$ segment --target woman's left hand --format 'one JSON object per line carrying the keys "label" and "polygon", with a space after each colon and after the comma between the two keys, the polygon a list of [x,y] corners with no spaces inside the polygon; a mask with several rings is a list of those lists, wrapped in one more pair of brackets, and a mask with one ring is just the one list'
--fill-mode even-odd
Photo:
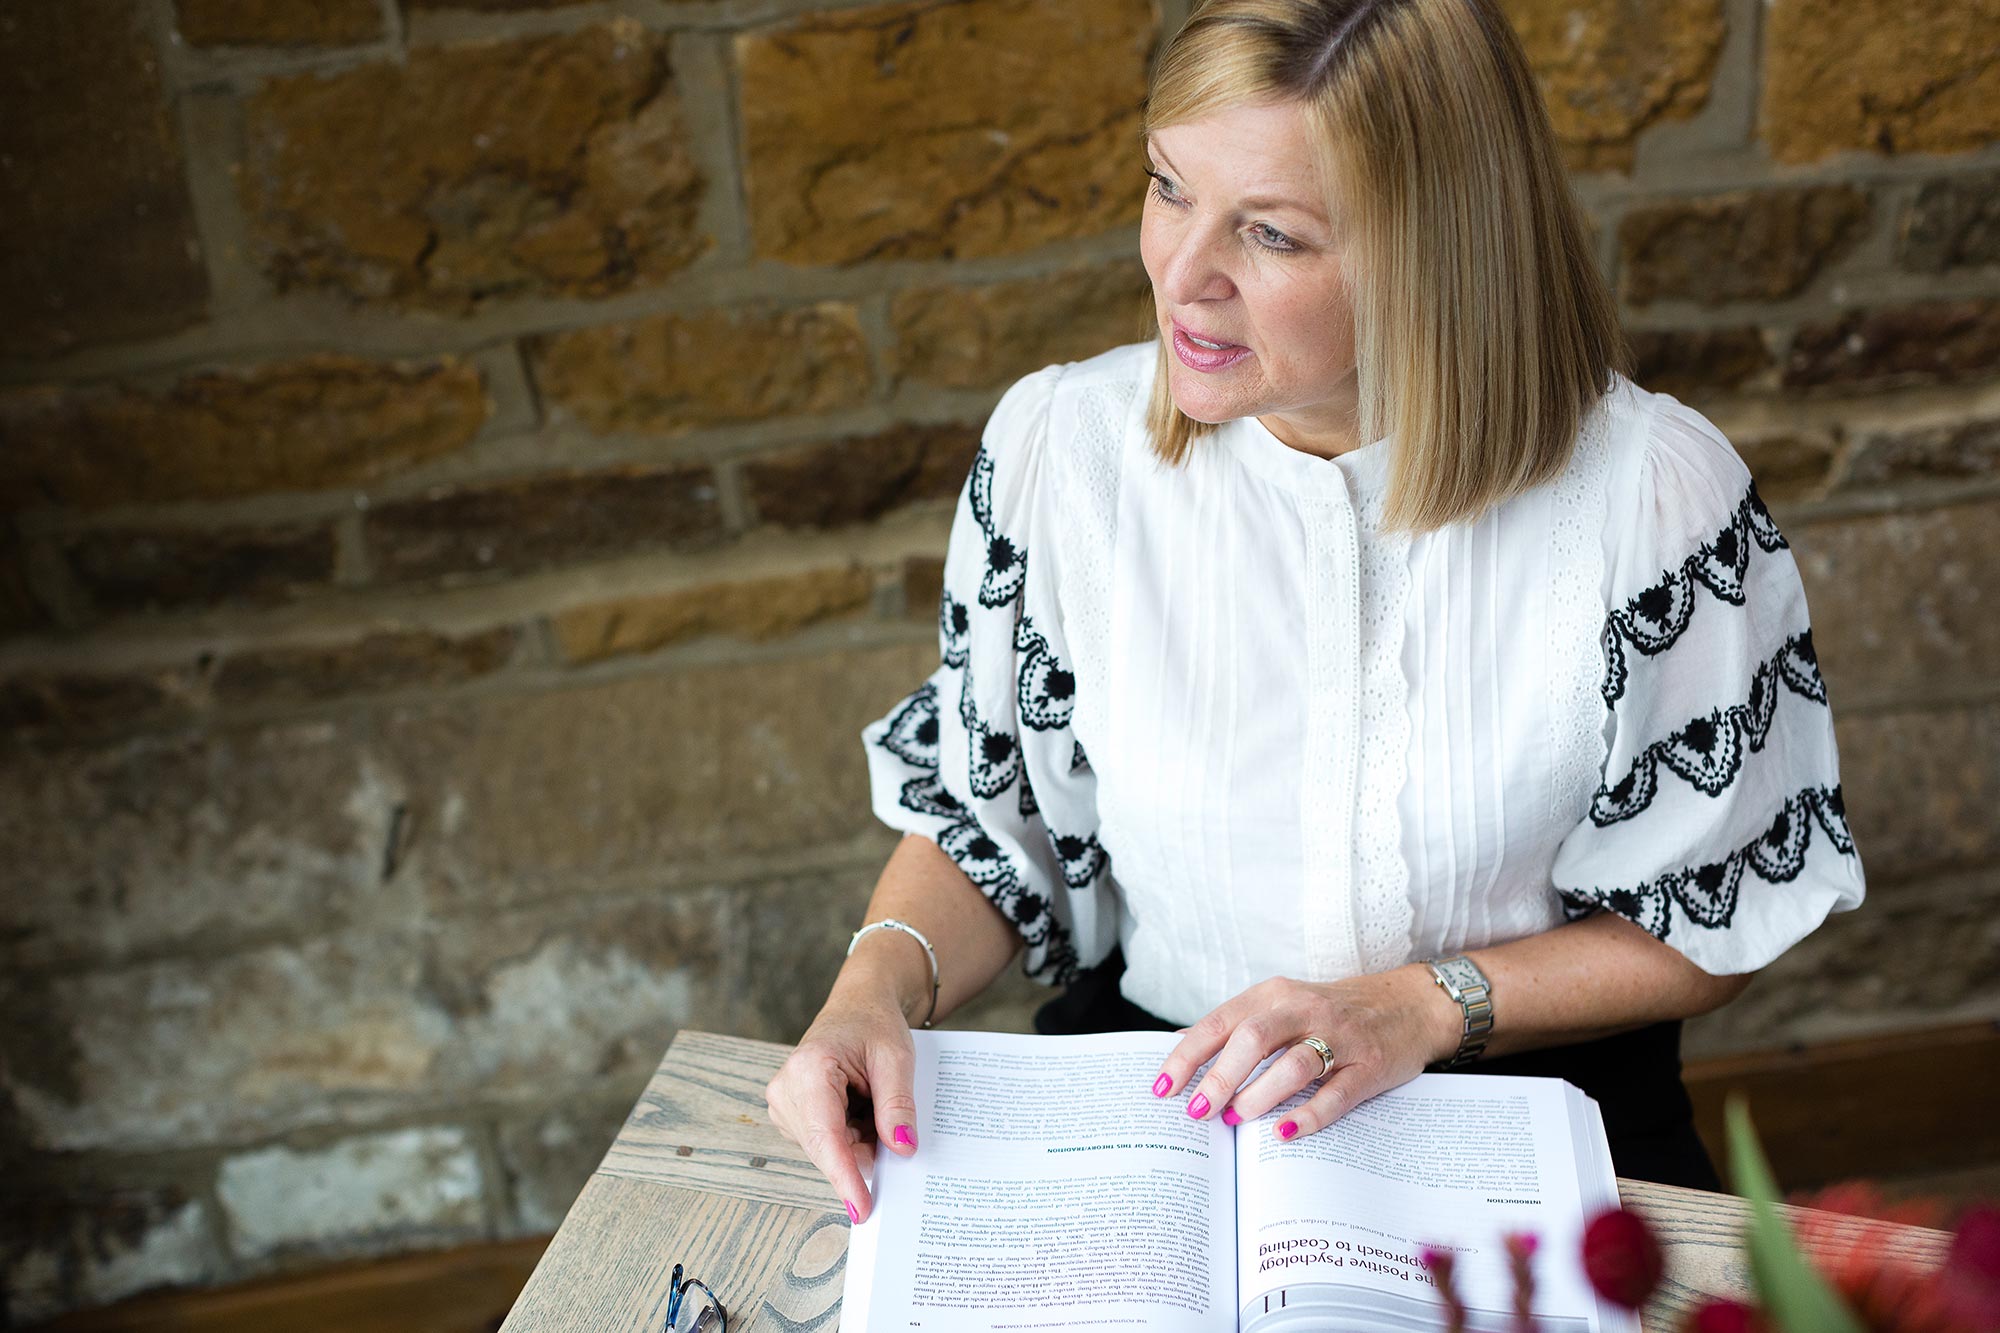
{"label": "woman's left hand", "polygon": [[[1283,978],[1269,978],[1227,1001],[1189,1027],[1162,1066],[1153,1090],[1157,1096],[1173,1096],[1205,1061],[1216,1057],[1204,1077],[1189,1091],[1188,1114],[1200,1120],[1220,1113],[1230,1125],[1257,1118],[1321,1077],[1322,1057],[1302,1039],[1315,1036],[1332,1048],[1333,1065],[1315,1093],[1275,1128],[1279,1138],[1289,1139],[1317,1132],[1368,1098],[1407,1082],[1433,1061],[1449,1057],[1457,1048],[1460,1013],[1422,965],[1409,965],[1385,972],[1318,984]],[[1284,1052],[1252,1083],[1236,1091],[1261,1061],[1274,1052]]]}

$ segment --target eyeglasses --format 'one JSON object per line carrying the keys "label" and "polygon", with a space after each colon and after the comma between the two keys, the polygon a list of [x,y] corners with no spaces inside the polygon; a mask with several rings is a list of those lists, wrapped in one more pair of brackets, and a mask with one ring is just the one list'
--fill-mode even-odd
{"label": "eyeglasses", "polygon": [[[704,1282],[692,1276],[683,1277],[683,1265],[676,1262],[671,1273],[664,1333],[727,1333],[726,1312],[721,1302]],[[684,1309],[684,1301],[691,1287],[697,1290],[696,1305]]]}

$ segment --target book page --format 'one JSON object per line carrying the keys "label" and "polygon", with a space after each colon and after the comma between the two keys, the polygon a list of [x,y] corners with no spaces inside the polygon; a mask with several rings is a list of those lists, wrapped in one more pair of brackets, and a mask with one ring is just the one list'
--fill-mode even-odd
{"label": "book page", "polygon": [[1579,1263],[1581,1227],[1615,1185],[1594,1152],[1579,1160],[1577,1119],[1591,1104],[1561,1079],[1427,1074],[1361,1105],[1326,1130],[1284,1143],[1274,1129],[1317,1085],[1238,1130],[1239,1284],[1243,1333],[1334,1327],[1364,1332],[1442,1328],[1441,1301],[1419,1257],[1428,1245],[1454,1254],[1457,1290],[1469,1309],[1467,1328],[1475,1333],[1506,1333],[1514,1326],[1513,1288],[1502,1236],[1511,1231],[1533,1232],[1538,1237],[1533,1312],[1543,1333],[1637,1333],[1636,1324],[1605,1321]]}
{"label": "book page", "polygon": [[919,1151],[908,1160],[883,1150],[876,1155],[875,1210],[852,1238],[842,1313],[842,1330],[990,1330],[1123,1328],[1210,1333],[1236,1309],[1233,1133],[1218,1120],[1193,1121],[1179,1098],[1155,1099],[1149,1086],[1179,1038],[1173,1033],[1123,1033],[1065,1037],[921,1031],[915,1032]]}

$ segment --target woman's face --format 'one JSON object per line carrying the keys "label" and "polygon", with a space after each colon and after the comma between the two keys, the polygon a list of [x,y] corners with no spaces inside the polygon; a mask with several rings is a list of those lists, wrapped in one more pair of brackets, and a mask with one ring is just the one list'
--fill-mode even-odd
{"label": "woman's face", "polygon": [[[1211,424],[1254,414],[1286,444],[1328,457],[1357,444],[1354,326],[1342,246],[1317,187],[1304,110],[1292,101],[1222,111],[1197,121],[1160,129],[1147,141],[1153,180],[1143,212],[1140,249],[1152,286],[1174,403],[1189,417]],[[1188,333],[1236,349],[1214,354],[1189,341]]]}

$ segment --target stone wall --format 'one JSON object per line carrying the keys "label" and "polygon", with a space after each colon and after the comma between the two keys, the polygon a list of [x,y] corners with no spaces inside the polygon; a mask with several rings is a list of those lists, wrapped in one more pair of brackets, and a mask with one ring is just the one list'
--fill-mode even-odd
{"label": "stone wall", "polygon": [[[0,15],[0,307],[0,842],[8,867],[0,908],[0,1148],[8,1317],[19,1322],[161,1284],[209,1283],[366,1253],[552,1230],[674,1030],[687,1025],[787,1040],[808,1021],[894,836],[869,818],[858,732],[935,665],[933,610],[952,503],[991,403],[1022,372],[1132,340],[1148,329],[1135,132],[1149,62],[1187,0],[927,0],[860,6],[793,0],[18,0]],[[1812,938],[1692,1040],[1709,1052],[2000,1015],[2000,620],[1987,600],[2000,539],[2000,3],[1950,0],[1920,23],[1881,0],[1513,0],[1652,384],[1699,404],[1742,446],[1799,551],[1837,714],[1852,815],[1871,876],[1871,907]],[[1018,1024],[1033,988],[1016,979],[971,1020]]]}

